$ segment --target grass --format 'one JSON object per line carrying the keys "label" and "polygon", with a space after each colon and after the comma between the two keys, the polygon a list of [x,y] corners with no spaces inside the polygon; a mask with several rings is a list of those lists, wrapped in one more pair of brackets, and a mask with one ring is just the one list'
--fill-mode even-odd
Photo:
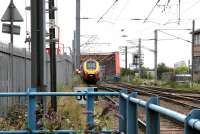
{"label": "grass", "polygon": [[162,82],[162,85],[161,83],[160,87],[167,88],[174,88],[178,90],[191,91],[195,91],[200,92],[200,84],[192,83],[194,84],[188,83],[179,83],[170,81],[168,82]]}
{"label": "grass", "polygon": [[[37,126],[41,129],[46,129],[52,131],[52,130],[61,129],[85,130],[86,130],[87,126],[86,121],[86,115],[82,114],[86,111],[85,106],[83,106],[77,103],[77,101],[75,97],[68,97],[64,96],[66,97],[57,97],[57,104],[58,108],[56,113],[51,108],[47,108],[41,115],[42,116],[38,122],[37,120]],[[16,106],[8,115],[8,117],[4,118],[0,118],[0,130],[22,130],[27,129],[27,113],[26,115],[27,110],[25,108],[17,109],[17,107]],[[102,114],[107,106],[106,102],[101,100],[96,103],[94,116],[95,120],[95,129],[100,131],[101,130],[105,128],[115,129],[117,120],[115,116],[114,110],[111,112],[109,112],[103,116],[102,115]],[[57,90],[57,91],[64,92],[73,92],[73,87],[76,86],[88,86],[82,82],[79,76],[75,76],[74,78],[73,76],[73,84],[69,86],[64,86],[60,85]],[[46,97],[47,107],[50,107],[50,97]],[[42,111],[45,109],[38,109]]]}
{"label": "grass", "polygon": [[24,106],[18,105],[14,105],[8,112],[8,113],[7,117],[1,117],[0,120],[0,129],[1,131],[14,130],[21,130],[26,128],[27,127],[26,114],[27,108]]}
{"label": "grass", "polygon": [[200,92],[200,84],[196,83],[179,83],[172,81],[159,81],[151,80],[136,78],[129,79],[129,81],[127,81],[127,78],[126,77],[122,77],[121,82],[128,82],[132,84],[137,85],[149,86],[153,86],[165,88],[173,88],[179,90],[189,91]]}
{"label": "grass", "polygon": [[109,107],[109,106],[108,102],[103,99],[104,98],[98,98],[101,100],[97,102],[95,108],[95,121],[99,128],[104,129],[104,128],[108,129],[112,129],[112,130],[116,128],[117,125],[118,127],[118,118],[114,115],[117,113],[116,109],[112,109],[112,111],[108,111],[108,113],[107,113],[103,116],[99,116],[102,115],[107,107]]}
{"label": "grass", "polygon": [[[67,119],[66,117],[63,122],[65,122],[62,124],[62,128],[73,129],[83,129],[85,126],[85,117],[83,116],[83,112],[85,109],[79,104],[77,102],[75,98],[76,97],[59,97],[57,102],[59,107],[58,108],[58,113],[61,115],[67,115]],[[71,87],[67,87],[63,89],[60,91],[71,92],[73,91]]]}

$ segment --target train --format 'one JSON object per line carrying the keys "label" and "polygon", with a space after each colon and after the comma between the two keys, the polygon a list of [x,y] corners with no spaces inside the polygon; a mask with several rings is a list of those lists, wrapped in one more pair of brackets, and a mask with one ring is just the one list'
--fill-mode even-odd
{"label": "train", "polygon": [[81,66],[81,76],[84,81],[89,84],[96,84],[100,79],[100,66],[99,62],[93,59],[89,59],[85,61],[84,61]]}

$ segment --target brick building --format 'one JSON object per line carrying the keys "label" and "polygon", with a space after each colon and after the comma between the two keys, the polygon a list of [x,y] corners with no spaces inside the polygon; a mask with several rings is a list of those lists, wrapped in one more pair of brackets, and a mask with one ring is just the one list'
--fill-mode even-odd
{"label": "brick building", "polygon": [[193,68],[193,81],[198,82],[200,82],[200,29],[199,29],[195,31],[194,32],[194,43],[192,48],[192,52]]}

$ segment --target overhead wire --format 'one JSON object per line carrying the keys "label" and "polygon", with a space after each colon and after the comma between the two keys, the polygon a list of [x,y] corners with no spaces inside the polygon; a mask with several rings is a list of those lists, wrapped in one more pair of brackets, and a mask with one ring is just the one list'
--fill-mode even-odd
{"label": "overhead wire", "polygon": [[129,3],[130,1],[131,0],[126,0],[126,2],[122,9],[121,10],[119,14],[115,19],[115,20],[119,20],[118,19],[124,11]]}
{"label": "overhead wire", "polygon": [[193,43],[190,41],[185,39],[172,34],[159,30],[160,32],[165,34],[176,38],[187,42],[189,43]]}
{"label": "overhead wire", "polygon": [[146,22],[156,7],[160,1],[161,0],[158,0],[151,10],[148,14],[144,21],[144,24]]}
{"label": "overhead wire", "polygon": [[118,1],[119,0],[115,0],[113,4],[108,8],[98,20],[97,23],[99,23],[102,18],[103,20],[103,18],[114,6]]}
{"label": "overhead wire", "polygon": [[181,13],[183,13],[187,12],[193,8],[193,7],[198,6],[196,5],[200,3],[200,0],[197,0],[196,2],[186,9]]}

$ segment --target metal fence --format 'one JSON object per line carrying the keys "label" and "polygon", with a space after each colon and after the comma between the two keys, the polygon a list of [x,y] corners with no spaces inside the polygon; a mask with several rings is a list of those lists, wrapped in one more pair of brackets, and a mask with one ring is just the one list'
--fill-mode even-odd
{"label": "metal fence", "polygon": [[[13,88],[11,88],[12,83],[11,78],[11,71],[10,73],[11,68],[10,55],[9,47],[7,44],[0,42],[0,92],[21,92],[25,91],[25,89],[29,88],[31,84],[31,55],[29,51],[28,51],[24,48],[14,48],[13,51]],[[67,85],[71,83],[72,69],[72,64],[71,59],[69,56],[65,55],[59,55],[61,56],[57,56],[57,85],[59,86],[63,85],[61,86]],[[0,116],[4,116],[11,107],[16,104],[24,104],[26,100],[25,97],[17,97],[9,98],[5,99],[0,97],[0,107],[1,111],[0,112]],[[46,54],[45,75],[45,83],[49,89],[50,85],[50,81],[49,56]]]}
{"label": "metal fence", "polygon": [[147,102],[136,98],[138,93],[134,93],[128,94],[127,93],[126,89],[124,92],[121,92],[120,99],[120,112],[124,118],[124,120],[121,119],[119,126],[119,131],[122,131],[129,134],[138,134],[138,123],[137,119],[138,119],[137,107],[139,106],[145,108],[146,120],[146,133],[149,134],[160,134],[160,114],[164,115],[168,117],[173,120],[177,121],[183,124],[184,126],[184,134],[195,134],[200,133],[200,109],[194,109],[190,114],[186,115],[177,112],[163,107],[159,106],[159,98],[157,97],[151,97]]}
{"label": "metal fence", "polygon": [[[186,115],[178,113],[169,109],[159,106],[159,101],[157,97],[152,97],[148,102],[136,98],[138,93],[132,93],[128,95],[126,91],[118,92],[94,92],[94,88],[90,87],[91,88],[87,88],[87,92],[36,92],[36,89],[31,89],[26,92],[4,93],[0,93],[0,96],[6,97],[9,96],[13,97],[14,96],[23,96],[28,97],[28,118],[27,116],[28,127],[27,125],[28,130],[10,131],[0,131],[0,133],[17,133],[21,134],[30,133],[42,133],[49,132],[49,130],[37,130],[36,121],[36,96],[87,96],[86,109],[89,114],[86,115],[86,124],[93,126],[95,122],[94,121],[94,114],[93,116],[94,110],[94,96],[119,96],[119,110],[121,118],[119,118],[119,126],[118,131],[119,133],[134,134],[138,134],[138,118],[137,107],[140,106],[144,107],[146,110],[146,134],[160,134],[160,125],[159,114],[162,114],[166,116],[179,122],[184,124],[184,134],[195,134],[200,133],[200,110],[198,109],[193,110],[190,114],[186,116]],[[75,134],[78,130],[54,130],[53,133]],[[111,134],[113,130],[106,130],[102,133],[107,134]],[[90,131],[95,131],[94,129]],[[92,133],[94,132],[89,132]]]}
{"label": "metal fence", "polygon": [[[71,57],[70,57],[67,55],[57,55],[56,60],[57,77],[57,87],[66,85],[70,85],[72,82],[73,65],[72,64]],[[48,89],[50,88],[50,63],[49,56],[47,56],[46,65],[46,77],[48,80],[47,79],[47,84],[49,88]]]}

